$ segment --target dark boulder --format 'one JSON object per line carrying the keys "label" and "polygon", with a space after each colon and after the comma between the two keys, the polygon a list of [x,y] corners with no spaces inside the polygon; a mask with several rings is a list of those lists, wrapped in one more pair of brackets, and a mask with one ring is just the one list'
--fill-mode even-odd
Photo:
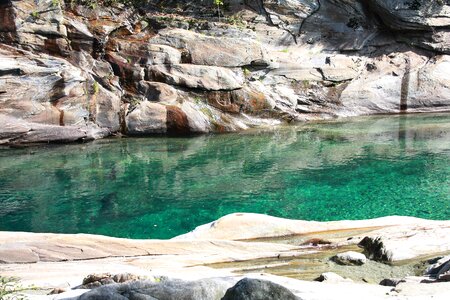
{"label": "dark boulder", "polygon": [[299,299],[290,291],[286,288],[278,284],[269,281],[257,279],[245,278],[238,282],[232,287],[228,289],[225,295],[221,300],[272,300],[282,300]]}

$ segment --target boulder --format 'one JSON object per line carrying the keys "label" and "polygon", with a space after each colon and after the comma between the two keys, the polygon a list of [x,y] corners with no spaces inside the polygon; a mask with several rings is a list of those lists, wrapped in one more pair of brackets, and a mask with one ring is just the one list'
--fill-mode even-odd
{"label": "boulder", "polygon": [[244,77],[242,71],[239,69],[233,69],[211,66],[203,66],[187,64],[180,64],[176,65],[159,65],[151,66],[147,69],[148,77],[152,80],[174,85],[182,86],[190,88],[208,90],[233,90],[242,88],[244,81]]}
{"label": "boulder", "polygon": [[215,279],[202,279],[195,281],[171,280],[165,280],[161,282],[145,281],[135,281],[127,283],[117,284],[113,284],[99,287],[83,294],[76,298],[71,298],[80,300],[125,299],[135,300],[140,299],[149,299],[170,300],[174,299],[185,300],[219,300],[224,295],[227,288],[231,285],[227,280]]}
{"label": "boulder", "polygon": [[143,95],[148,101],[157,102],[171,103],[175,103],[178,97],[177,91],[170,85],[158,82],[140,81],[138,84],[138,92]]}
{"label": "boulder", "polygon": [[258,279],[248,278],[244,278],[236,283],[234,286],[228,289],[222,299],[223,300],[277,300],[281,299],[286,300],[294,300],[299,298],[294,295],[291,291],[284,287],[280,285],[270,281]]}
{"label": "boulder", "polygon": [[365,255],[364,254],[352,251],[347,251],[349,252],[340,253],[332,257],[331,260],[341,265],[362,265],[367,262],[365,261],[367,260]]}
{"label": "boulder", "polygon": [[134,110],[126,116],[127,133],[131,135],[140,135],[146,134],[167,133],[167,110],[164,105],[147,101],[143,101],[138,104]]}

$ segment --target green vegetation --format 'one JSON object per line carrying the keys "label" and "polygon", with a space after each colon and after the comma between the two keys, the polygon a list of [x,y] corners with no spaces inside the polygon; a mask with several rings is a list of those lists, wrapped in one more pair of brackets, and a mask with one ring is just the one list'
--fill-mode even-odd
{"label": "green vegetation", "polygon": [[251,75],[251,71],[247,68],[243,67],[242,69],[245,77],[249,77]]}
{"label": "green vegetation", "polygon": [[23,295],[19,293],[26,290],[35,289],[37,288],[33,287],[24,287],[20,284],[20,280],[18,278],[12,277],[4,277],[0,276],[0,299],[22,300],[27,299],[24,295]]}
{"label": "green vegetation", "polygon": [[38,19],[40,15],[41,14],[37,11],[34,11],[30,13],[31,17],[35,18],[33,19]]}
{"label": "green vegetation", "polygon": [[100,87],[98,82],[96,80],[93,84],[93,91],[94,95],[97,95],[99,93]]}
{"label": "green vegetation", "polygon": [[221,12],[220,7],[223,7],[224,3],[223,0],[212,0],[214,1],[214,5],[218,6],[217,7],[219,21],[220,23],[220,18]]}

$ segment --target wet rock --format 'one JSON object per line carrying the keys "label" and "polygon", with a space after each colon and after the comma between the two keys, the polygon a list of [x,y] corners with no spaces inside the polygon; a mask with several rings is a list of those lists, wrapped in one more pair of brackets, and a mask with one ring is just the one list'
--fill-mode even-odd
{"label": "wet rock", "polygon": [[350,279],[348,279],[341,276],[335,273],[331,272],[325,272],[327,273],[323,273],[317,278],[313,281],[324,282],[338,283],[341,282],[354,282]]}
{"label": "wet rock", "polygon": [[208,300],[221,299],[226,290],[231,285],[228,281],[217,279],[203,279],[195,281],[169,280],[157,283],[150,281],[136,281],[128,283],[115,284],[99,287],[72,299],[87,300],[94,299],[98,300],[105,299],[153,299],[168,300],[172,299],[189,300]]}
{"label": "wet rock", "polygon": [[239,69],[230,69],[212,66],[205,66],[186,64],[180,64],[171,66],[161,65],[156,65],[148,68],[148,75],[151,80],[163,82],[169,84],[182,86],[190,88],[208,90],[232,90],[241,88],[244,82],[244,77],[242,71]]}
{"label": "wet rock", "polygon": [[332,257],[331,260],[341,265],[362,265],[367,262],[365,261],[367,260],[365,255],[364,254],[352,251],[347,251],[349,252],[340,253]]}
{"label": "wet rock", "polygon": [[248,278],[244,278],[238,282],[232,287],[228,289],[222,299],[223,300],[276,300],[280,299],[289,300],[299,299],[291,291],[284,287],[278,284],[274,283],[270,281],[257,279]]}

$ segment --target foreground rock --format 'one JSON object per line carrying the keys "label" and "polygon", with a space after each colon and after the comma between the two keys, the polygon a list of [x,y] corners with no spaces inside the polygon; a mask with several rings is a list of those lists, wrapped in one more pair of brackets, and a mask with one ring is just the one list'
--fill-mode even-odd
{"label": "foreground rock", "polygon": [[201,279],[203,280],[193,281],[170,280],[157,283],[150,281],[138,281],[121,284],[113,284],[97,288],[85,293],[78,297],[73,299],[86,300],[129,299],[133,300],[142,299],[154,299],[167,300],[171,299],[190,300],[219,300],[225,292],[230,283],[224,280],[214,279]]}
{"label": "foreground rock", "polygon": [[[77,287],[94,289],[87,293],[80,289],[75,293],[84,293],[80,299],[92,299],[114,297],[118,299],[131,299],[138,297],[177,297],[183,294],[187,297],[212,297],[209,299],[221,299],[229,288],[245,276],[260,281],[246,280],[230,292],[232,297],[241,290],[256,286],[258,291],[267,291],[265,298],[274,287],[274,293],[290,293],[264,281],[268,280],[282,286],[301,299],[326,299],[333,298],[360,299],[362,293],[369,299],[388,299],[419,295],[423,297],[433,296],[438,300],[447,293],[450,283],[443,281],[446,277],[447,260],[442,258],[442,253],[450,253],[448,238],[449,221],[432,221],[406,217],[391,217],[358,221],[316,222],[289,220],[254,214],[233,214],[202,226],[189,234],[170,240],[131,240],[91,235],[50,234],[7,232],[0,232],[0,273],[4,276],[20,277],[24,285],[36,285],[49,290],[67,290]],[[387,241],[386,245],[398,245],[391,258],[396,263],[396,267],[368,260],[363,266],[342,266],[329,262],[329,257],[358,249],[356,245],[367,237],[375,239],[380,236]],[[397,275],[401,280],[395,283],[395,290],[388,286],[377,285],[381,279]],[[382,272],[370,280],[373,284],[364,283],[369,275],[353,276],[360,271]],[[408,277],[411,273],[418,272],[430,264],[434,264],[425,277]],[[302,281],[297,278],[316,278],[322,274],[322,282]],[[423,256],[440,258],[423,262]],[[336,274],[327,273],[331,267]],[[74,290],[67,295],[74,298]],[[341,279],[343,275],[354,280]],[[56,296],[49,296],[44,299],[52,299]],[[65,297],[63,292],[58,299]],[[412,251],[406,252],[405,246]]]}
{"label": "foreground rock", "polygon": [[[441,221],[423,220],[411,217],[386,217],[362,221],[342,221],[322,222],[289,220],[264,215],[235,213],[221,218],[211,223],[200,226],[191,232],[175,238],[175,240],[204,239],[222,239],[235,240],[256,239],[266,237],[277,237],[303,235],[313,232],[325,232],[335,230],[348,230],[356,228],[367,228],[367,234],[354,235],[351,240],[344,243],[358,243],[365,251],[366,257],[377,261],[386,262],[400,261],[433,254],[437,255],[450,251],[450,228],[447,221]],[[341,239],[331,238],[326,239],[332,242],[345,242]]]}
{"label": "foreground rock", "polygon": [[256,279],[244,278],[238,282],[232,287],[227,290],[222,300],[278,300],[276,299],[294,300],[299,299],[290,291],[284,287],[270,281]]}

